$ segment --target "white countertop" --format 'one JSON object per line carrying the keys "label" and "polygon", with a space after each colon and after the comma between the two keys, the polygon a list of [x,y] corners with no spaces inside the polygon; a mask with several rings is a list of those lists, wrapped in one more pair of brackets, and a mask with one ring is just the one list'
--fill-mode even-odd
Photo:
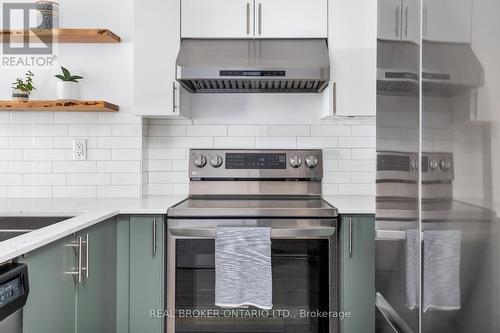
{"label": "white countertop", "polygon": [[330,204],[338,209],[339,214],[375,214],[376,203],[374,195],[333,195],[331,196],[324,196],[323,198]]}
{"label": "white countertop", "polygon": [[[152,196],[140,198],[75,198],[53,199],[6,199],[0,201],[0,216],[76,216],[69,219],[38,230],[33,231],[0,243],[0,263],[8,261],[54,241],[120,214],[167,214],[168,208],[185,199],[185,196]],[[332,205],[338,208],[339,214],[375,214],[375,197],[367,195],[339,195],[337,196],[327,196],[323,198]]]}

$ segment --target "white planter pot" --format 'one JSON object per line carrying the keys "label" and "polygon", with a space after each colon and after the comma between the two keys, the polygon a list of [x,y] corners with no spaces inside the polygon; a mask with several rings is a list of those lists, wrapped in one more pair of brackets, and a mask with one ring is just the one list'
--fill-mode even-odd
{"label": "white planter pot", "polygon": [[57,99],[60,100],[76,101],[79,100],[79,83],[74,82],[62,81],[58,81],[57,84]]}
{"label": "white planter pot", "polygon": [[14,100],[19,101],[28,101],[30,93],[29,92],[18,89],[13,89],[12,94],[13,101]]}

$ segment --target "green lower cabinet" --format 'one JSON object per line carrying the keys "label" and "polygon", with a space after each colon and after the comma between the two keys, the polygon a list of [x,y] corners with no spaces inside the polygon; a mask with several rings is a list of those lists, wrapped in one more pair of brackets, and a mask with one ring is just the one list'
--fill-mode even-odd
{"label": "green lower cabinet", "polygon": [[33,251],[20,258],[18,262],[27,264],[30,289],[28,299],[23,312],[23,333],[66,333],[75,331],[75,309],[76,295],[75,282],[73,276],[65,273],[74,269],[75,261],[77,255],[75,249],[67,245],[74,241],[74,237],[69,236]]}
{"label": "green lower cabinet", "polygon": [[79,232],[77,236],[89,241],[85,248],[89,253],[88,268],[85,262],[86,269],[83,273],[84,277],[82,284],[77,284],[77,333],[85,333],[87,332],[98,333],[116,332],[116,282],[117,252],[116,241],[117,237],[116,222],[115,218]]}
{"label": "green lower cabinet", "polygon": [[129,242],[129,322],[129,333],[159,333],[163,332],[164,323],[163,319],[151,315],[152,311],[163,310],[164,298],[164,221],[163,216],[130,216],[129,229],[130,233]]}
{"label": "green lower cabinet", "polygon": [[[19,259],[19,263],[27,263],[30,289],[28,300],[23,312],[23,333],[81,333],[85,332],[100,333],[115,332],[116,268],[116,218],[113,218],[81,231],[76,235],[69,236],[31,252]],[[78,272],[79,255],[82,259],[82,281],[78,283],[78,275],[73,273]],[[81,236],[82,246],[77,245]]]}
{"label": "green lower cabinet", "polygon": [[340,307],[342,311],[349,311],[351,316],[340,321],[340,333],[375,333],[375,219],[374,215],[343,215],[341,219],[341,229],[340,240],[341,244],[340,257],[340,272],[341,277],[340,288]]}

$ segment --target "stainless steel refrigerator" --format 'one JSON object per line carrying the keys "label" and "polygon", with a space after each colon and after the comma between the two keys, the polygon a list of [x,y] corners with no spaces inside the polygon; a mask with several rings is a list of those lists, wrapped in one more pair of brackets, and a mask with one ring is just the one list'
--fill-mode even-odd
{"label": "stainless steel refrigerator", "polygon": [[500,208],[500,37],[500,0],[379,0],[378,9],[377,131],[376,298],[377,332],[500,332],[500,222],[498,216]]}

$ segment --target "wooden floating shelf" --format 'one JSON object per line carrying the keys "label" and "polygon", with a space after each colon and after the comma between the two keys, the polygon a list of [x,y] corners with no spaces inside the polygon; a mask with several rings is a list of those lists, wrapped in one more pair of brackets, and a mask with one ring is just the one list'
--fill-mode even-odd
{"label": "wooden floating shelf", "polygon": [[47,100],[21,101],[8,101],[4,100],[0,102],[0,111],[48,111],[71,112],[75,111],[78,112],[115,112],[119,111],[119,106],[113,104],[105,101],[69,101]]}
{"label": "wooden floating shelf", "polygon": [[45,43],[121,43],[121,38],[108,29],[65,29],[52,29],[54,30],[44,29],[16,30],[0,30],[0,40],[3,44],[10,38],[10,43],[23,43],[26,37],[32,43],[36,43],[41,41]]}

